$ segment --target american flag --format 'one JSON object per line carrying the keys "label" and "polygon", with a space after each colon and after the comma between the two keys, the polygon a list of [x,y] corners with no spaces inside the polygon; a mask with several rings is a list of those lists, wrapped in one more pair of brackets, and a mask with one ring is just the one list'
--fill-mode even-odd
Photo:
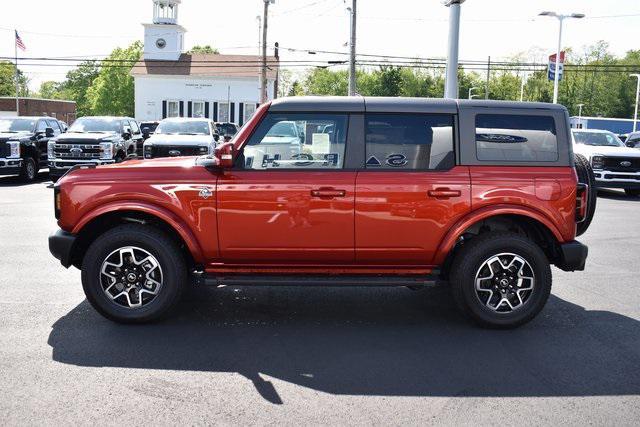
{"label": "american flag", "polygon": [[26,50],[26,47],[19,35],[16,29],[15,34],[15,42],[17,47],[24,51]]}

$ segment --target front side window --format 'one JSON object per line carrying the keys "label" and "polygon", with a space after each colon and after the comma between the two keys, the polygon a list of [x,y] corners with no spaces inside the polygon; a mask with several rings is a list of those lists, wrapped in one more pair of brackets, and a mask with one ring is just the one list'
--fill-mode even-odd
{"label": "front side window", "polygon": [[198,118],[202,118],[205,117],[205,109],[204,102],[202,101],[193,101],[192,106],[192,117]]}
{"label": "front side window", "polygon": [[229,110],[229,103],[227,102],[221,102],[219,103],[218,112],[218,121],[225,122],[226,122],[230,121]]}
{"label": "front side window", "polygon": [[425,170],[447,170],[455,165],[453,127],[453,116],[445,114],[384,114],[368,113],[366,117],[366,143],[365,168],[373,170],[380,169]]}
{"label": "front side window", "polygon": [[168,101],[167,104],[167,117],[178,117],[180,116],[179,107],[179,102],[177,101]]}
{"label": "front side window", "polygon": [[269,114],[260,124],[258,128],[244,147],[244,168],[249,169],[339,169],[343,167],[345,151],[348,120],[347,114],[282,113],[284,114]]}
{"label": "front side window", "polygon": [[36,132],[45,132],[48,125],[46,121],[45,120],[41,120],[37,122]]}
{"label": "front side window", "polygon": [[477,159],[481,161],[537,162],[553,162],[559,160],[559,154],[554,117],[548,116],[500,114],[478,114],[475,121],[476,129],[476,151]]}
{"label": "front side window", "polygon": [[129,123],[131,129],[133,134],[140,134],[140,129],[137,122],[134,120],[130,120]]}

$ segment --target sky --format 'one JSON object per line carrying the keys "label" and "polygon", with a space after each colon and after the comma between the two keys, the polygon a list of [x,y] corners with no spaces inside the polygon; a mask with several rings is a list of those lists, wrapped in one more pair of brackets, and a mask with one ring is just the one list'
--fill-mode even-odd
{"label": "sky", "polygon": [[[542,11],[549,10],[564,13],[585,13],[586,19],[564,21],[563,45],[577,50],[601,40],[607,41],[613,54],[622,55],[630,49],[640,49],[640,0],[466,0],[461,9],[460,60],[504,59],[522,52],[537,51],[539,61],[555,51],[558,34],[557,19],[536,16]],[[10,1],[4,0],[0,21],[0,56],[13,58],[14,54],[13,28],[18,30],[28,50],[18,54],[25,57],[62,57],[101,58],[109,54],[114,47],[123,47],[144,37],[142,24],[152,21],[152,0],[30,0]],[[439,0],[358,0],[357,53],[434,58],[447,56],[448,8]],[[346,9],[352,0],[276,0],[270,7],[268,44],[278,41],[281,47],[280,57],[284,60],[326,60],[345,59],[346,55],[319,53],[310,56],[305,50],[318,50],[347,53],[346,43],[349,37],[349,15]],[[182,0],[179,11],[179,23],[187,29],[185,49],[195,45],[212,45],[224,53],[258,54],[258,15],[262,14],[262,0]],[[31,67],[20,67],[31,80],[30,88],[36,91],[43,80],[63,80],[68,67]]]}

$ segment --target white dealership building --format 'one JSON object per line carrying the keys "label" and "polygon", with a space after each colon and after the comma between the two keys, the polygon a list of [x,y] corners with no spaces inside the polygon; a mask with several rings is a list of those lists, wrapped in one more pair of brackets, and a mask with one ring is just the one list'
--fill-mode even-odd
{"label": "white dealership building", "polygon": [[[255,55],[190,54],[183,53],[185,28],[177,23],[180,0],[153,0],[153,23],[144,25],[144,48],[143,59],[133,67],[131,73],[135,81],[135,118],[141,121],[158,120],[167,117],[208,117],[215,121],[229,121],[242,125],[255,112],[260,100],[260,72],[261,56]],[[277,76],[277,57],[267,57],[270,66],[267,70],[267,92],[270,99],[274,96]]]}

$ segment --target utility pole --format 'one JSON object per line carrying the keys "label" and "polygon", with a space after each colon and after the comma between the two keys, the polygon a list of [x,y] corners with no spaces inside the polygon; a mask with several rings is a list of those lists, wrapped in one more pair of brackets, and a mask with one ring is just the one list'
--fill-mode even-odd
{"label": "utility pole", "polygon": [[[16,42],[14,43],[15,55],[15,86],[16,96],[15,100],[16,104],[16,115],[18,116],[20,115],[19,108],[19,81],[18,60],[18,55],[17,51],[18,47],[18,43]],[[17,30],[16,32],[16,39],[17,37]]]}
{"label": "utility pole", "polygon": [[559,23],[559,29],[558,42],[555,61],[554,86],[553,104],[558,103],[559,81],[560,69],[561,51],[562,39],[563,23],[564,19],[571,18],[581,19],[585,17],[585,15],[580,13],[573,13],[569,15],[564,15],[549,11],[544,11],[539,14],[539,16],[545,16],[554,17],[558,19]]}
{"label": "utility pole", "polygon": [[350,41],[349,45],[350,49],[349,67],[349,71],[348,94],[350,96],[356,96],[356,6],[357,0],[352,0],[352,6],[346,9],[350,11]]}
{"label": "utility pole", "polygon": [[636,132],[637,128],[638,114],[638,104],[640,100],[640,74],[630,74],[631,77],[636,77],[637,81],[637,86],[635,104],[634,121],[633,128],[633,132]]}
{"label": "utility pole", "polygon": [[491,58],[492,57],[488,56],[487,67],[486,79],[485,94],[485,99],[489,100],[489,84],[490,80],[491,62]]}
{"label": "utility pole", "polygon": [[445,85],[445,92],[444,97],[447,98],[458,99],[458,61],[459,41],[460,19],[460,5],[466,0],[446,0],[445,5],[450,8],[449,15],[449,32],[448,41],[449,47],[446,70]]}
{"label": "utility pole", "polygon": [[268,16],[268,7],[270,3],[274,3],[276,0],[263,0],[264,5],[263,16],[262,39],[262,63],[260,79],[261,77],[260,102],[261,104],[267,102],[268,98],[267,93],[267,38]]}

